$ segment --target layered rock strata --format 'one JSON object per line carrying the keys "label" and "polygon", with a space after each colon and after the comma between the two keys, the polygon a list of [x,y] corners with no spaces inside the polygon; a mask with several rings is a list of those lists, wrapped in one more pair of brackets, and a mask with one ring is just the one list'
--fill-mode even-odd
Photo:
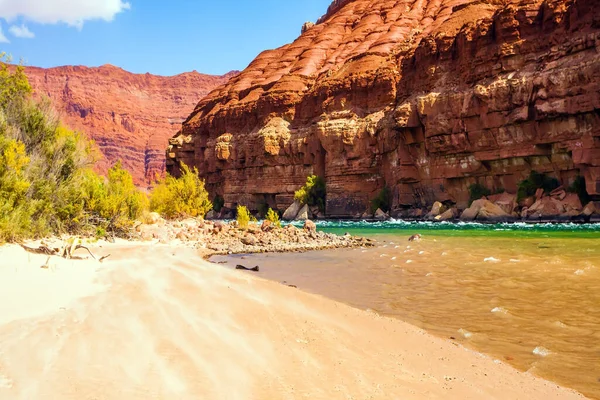
{"label": "layered rock strata", "polygon": [[180,128],[182,123],[197,102],[214,88],[226,82],[233,75],[213,76],[193,72],[167,77],[145,74],[133,74],[114,66],[107,65],[97,68],[90,68],[78,66],[69,66],[46,69],[31,67],[26,67],[26,73],[37,97],[49,97],[65,124],[84,133],[94,140],[103,156],[98,165],[98,171],[105,172],[116,160],[121,160],[125,168],[132,173],[137,184],[143,185],[164,172],[165,159],[164,150],[170,137]]}
{"label": "layered rock strata", "polygon": [[167,169],[176,174],[181,162],[197,167],[213,195],[223,195],[227,208],[244,203],[255,209],[261,204],[284,209],[293,202],[293,192],[304,183],[307,174],[323,175],[327,188],[327,215],[334,218],[361,215],[385,185],[393,191],[393,211],[430,205],[437,201],[454,203],[460,208],[467,208],[470,184],[478,183],[495,192],[504,190],[515,194],[519,182],[535,170],[557,177],[566,188],[580,173],[585,179],[589,195],[600,195],[600,8],[594,0],[416,0],[336,0],[315,26],[306,25],[299,39],[278,49],[261,53],[242,73],[204,98],[184,123],[180,132],[171,140],[167,153]]}

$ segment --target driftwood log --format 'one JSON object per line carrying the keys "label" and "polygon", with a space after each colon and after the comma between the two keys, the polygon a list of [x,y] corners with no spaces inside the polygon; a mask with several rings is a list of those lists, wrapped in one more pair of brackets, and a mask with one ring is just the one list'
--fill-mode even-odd
{"label": "driftwood log", "polygon": [[[60,248],[51,248],[45,245],[41,245],[36,248],[27,246],[20,244],[21,247],[26,251],[33,254],[38,254],[52,256],[58,256],[67,259],[82,260],[86,258],[74,255],[75,251],[82,249],[86,250],[90,255],[93,259],[97,259],[91,251],[87,247],[80,244],[79,240],[75,239],[72,243],[68,243]],[[100,258],[98,262],[101,262],[110,256],[110,254]]]}

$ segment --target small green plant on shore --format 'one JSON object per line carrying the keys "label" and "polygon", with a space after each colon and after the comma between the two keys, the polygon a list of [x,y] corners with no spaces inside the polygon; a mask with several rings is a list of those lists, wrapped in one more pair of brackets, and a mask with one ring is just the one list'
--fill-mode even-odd
{"label": "small green plant on shore", "polygon": [[491,195],[491,191],[486,187],[478,183],[476,183],[469,186],[469,195],[470,193],[469,204],[470,204],[474,201],[482,198]]}
{"label": "small green plant on shore", "polygon": [[545,174],[535,171],[531,171],[529,177],[519,183],[518,187],[517,196],[517,201],[519,202],[526,198],[534,195],[538,189],[543,189],[545,193],[549,193],[560,186],[560,182],[556,178],[550,177]]}
{"label": "small green plant on shore", "polygon": [[247,229],[250,221],[251,221],[251,216],[249,211],[247,207],[245,206],[238,206],[237,209],[236,219],[238,227],[242,229]]}
{"label": "small green plant on shore", "polygon": [[298,201],[303,205],[313,206],[317,206],[321,212],[325,210],[326,196],[326,187],[324,179],[316,175],[312,175],[307,177],[305,185],[295,192],[294,199]]}
{"label": "small green plant on shore", "polygon": [[266,214],[266,220],[271,222],[274,226],[281,228],[281,224],[279,216],[277,212],[270,208],[269,208]]}
{"label": "small green plant on shore", "polygon": [[375,213],[379,209],[385,212],[389,212],[391,208],[392,199],[392,195],[391,191],[389,187],[385,186],[371,202],[370,208],[372,213]]}
{"label": "small green plant on shore", "polygon": [[588,194],[586,186],[586,182],[584,176],[578,175],[568,189],[569,192],[577,194],[582,204],[584,205],[588,203],[592,200],[590,195]]}
{"label": "small green plant on shore", "polygon": [[206,191],[204,181],[200,179],[196,167],[192,171],[187,165],[182,164],[182,174],[180,178],[176,178],[167,174],[167,176],[159,182],[152,192],[150,198],[150,209],[168,218],[195,217],[199,216],[203,217],[212,209],[213,205],[208,199],[208,192]]}
{"label": "small green plant on shore", "polygon": [[223,197],[220,195],[216,195],[213,201],[213,210],[218,213],[219,212],[220,212],[223,207],[225,202]]}

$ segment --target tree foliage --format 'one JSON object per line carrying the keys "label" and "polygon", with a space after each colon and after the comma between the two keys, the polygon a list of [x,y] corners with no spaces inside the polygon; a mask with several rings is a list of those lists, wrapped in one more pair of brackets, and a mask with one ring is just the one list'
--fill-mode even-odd
{"label": "tree foliage", "polygon": [[251,218],[250,212],[246,206],[238,206],[237,208],[236,219],[238,227],[242,229],[247,229]]}
{"label": "tree foliage", "polygon": [[391,208],[392,199],[392,195],[391,190],[386,185],[371,202],[371,212],[374,213],[379,209],[385,212],[389,212]]}
{"label": "tree foliage", "polygon": [[560,182],[556,178],[550,177],[545,174],[535,171],[531,171],[529,177],[519,183],[518,187],[517,196],[517,201],[521,202],[520,201],[526,198],[534,195],[538,189],[543,189],[545,193],[548,193],[560,186]]}
{"label": "tree foliage", "polygon": [[165,178],[161,180],[151,193],[150,202],[150,208],[167,218],[194,217],[200,216],[202,217],[212,209],[213,205],[208,198],[208,192],[206,191],[204,181],[200,179],[196,167],[192,170],[186,165],[182,163],[182,176],[179,178],[175,178],[167,174]]}
{"label": "tree foliage", "polygon": [[265,219],[271,222],[274,226],[281,227],[281,224],[279,216],[277,212],[270,208],[269,208],[266,214],[266,215]]}
{"label": "tree foliage", "polygon": [[486,187],[478,183],[476,183],[469,186],[469,192],[470,196],[469,203],[470,205],[473,201],[481,199],[482,197],[486,197],[492,194],[490,190]]}
{"label": "tree foliage", "polygon": [[307,204],[309,206],[318,206],[319,210],[323,211],[325,210],[326,196],[326,187],[324,179],[316,175],[312,175],[307,177],[305,185],[295,192],[294,199],[298,201],[303,205]]}
{"label": "tree foliage", "polygon": [[21,66],[11,66],[1,62],[0,67],[0,241],[14,241],[29,237],[38,237],[50,234],[71,233],[82,234],[96,232],[98,227],[110,231],[118,230],[131,224],[131,219],[139,216],[147,201],[144,194],[135,189],[131,176],[118,165],[112,168],[106,180],[90,170],[96,158],[94,144],[82,135],[69,129],[61,124],[48,101],[34,102],[31,97],[31,88]]}

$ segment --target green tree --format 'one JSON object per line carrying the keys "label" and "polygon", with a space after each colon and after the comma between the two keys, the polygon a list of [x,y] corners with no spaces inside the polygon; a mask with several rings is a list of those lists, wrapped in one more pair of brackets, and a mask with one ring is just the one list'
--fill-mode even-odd
{"label": "green tree", "polygon": [[270,208],[268,208],[265,219],[271,222],[274,226],[281,227],[281,224],[279,216],[277,212]]}
{"label": "green tree", "polygon": [[182,174],[180,178],[176,178],[168,175],[162,180],[158,184],[152,191],[150,199],[150,209],[159,213],[167,218],[192,217],[203,216],[211,210],[213,206],[208,199],[208,192],[206,191],[204,181],[200,179],[196,167],[192,171],[187,165],[182,164]]}
{"label": "green tree", "polygon": [[294,199],[298,201],[302,204],[306,204],[310,206],[318,206],[319,210],[324,211],[326,202],[326,188],[325,181],[320,177],[316,175],[312,175],[307,177],[305,185],[295,192]]}

